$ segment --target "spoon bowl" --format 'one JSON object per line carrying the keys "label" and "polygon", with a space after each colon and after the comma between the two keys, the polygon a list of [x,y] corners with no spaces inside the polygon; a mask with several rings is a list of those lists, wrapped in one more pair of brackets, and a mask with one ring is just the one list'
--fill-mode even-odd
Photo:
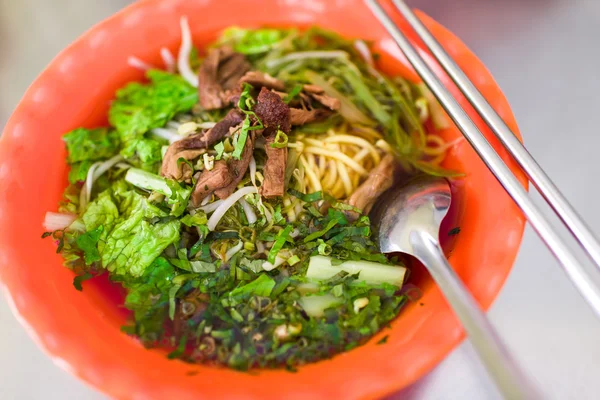
{"label": "spoon bowl", "polygon": [[409,236],[413,230],[419,230],[427,233],[433,237],[438,239],[441,223],[447,214],[451,204],[451,189],[446,179],[428,176],[419,176],[412,179],[406,184],[387,191],[378,199],[371,213],[371,219],[377,232],[380,249],[383,253],[401,252],[415,256],[421,260],[415,252]]}
{"label": "spoon bowl", "polygon": [[482,363],[504,398],[514,400],[530,400],[539,398],[534,388],[525,377],[501,340],[480,306],[454,271],[444,254],[439,242],[440,227],[451,205],[451,187],[446,179],[434,177],[417,176],[402,186],[394,186],[382,195],[375,204],[370,214],[380,248],[383,253],[392,253],[401,252],[415,257],[424,264],[464,327]]}

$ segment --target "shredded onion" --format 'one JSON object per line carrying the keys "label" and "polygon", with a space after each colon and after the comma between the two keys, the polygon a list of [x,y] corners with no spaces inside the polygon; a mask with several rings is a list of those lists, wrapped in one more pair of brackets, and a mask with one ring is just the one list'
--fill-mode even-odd
{"label": "shredded onion", "polygon": [[102,175],[111,168],[116,165],[124,161],[124,157],[120,155],[117,155],[103,162],[96,162],[89,168],[84,185],[81,190],[80,195],[80,210],[84,210],[89,202],[90,201],[94,182]]}
{"label": "shredded onion", "polygon": [[223,200],[216,200],[215,202],[208,204],[199,208],[201,210],[207,213],[209,213],[214,211],[218,208],[220,207],[223,202]]}
{"label": "shredded onion", "polygon": [[249,163],[250,178],[252,183],[255,188],[256,186],[256,169],[257,171],[256,161],[254,157],[255,156],[252,156]]}
{"label": "shredded onion", "polygon": [[178,56],[178,68],[180,75],[194,87],[198,87],[199,83],[199,78],[192,70],[190,63],[190,56],[192,48],[192,39],[187,17],[181,17],[180,23],[182,35],[182,41]]}
{"label": "shredded onion", "polygon": [[124,161],[124,157],[120,155],[116,155],[102,163],[97,168],[94,172],[93,177],[93,183],[102,175],[106,172],[111,168],[122,161]]}
{"label": "shredded onion", "polygon": [[155,128],[151,130],[151,133],[159,137],[167,140],[171,143],[173,143],[184,138],[172,130],[171,129],[161,128]]}
{"label": "shredded onion", "polygon": [[79,206],[80,210],[84,210],[87,206],[91,193],[93,181],[93,177],[95,169],[101,164],[101,162],[97,162],[93,164],[89,168],[84,185],[81,189],[80,194],[80,204]]}
{"label": "shredded onion", "polygon": [[216,122],[201,122],[203,123],[198,123],[197,126],[202,129],[209,129],[213,128],[216,124]]}
{"label": "shredded onion", "polygon": [[253,224],[257,221],[257,217],[252,207],[244,198],[240,199],[240,202],[243,208],[249,223],[249,224]]}
{"label": "shredded onion", "polygon": [[236,254],[241,250],[243,246],[243,242],[240,240],[237,245],[228,250],[225,254],[225,257],[224,262],[226,262],[228,261]]}
{"label": "shredded onion", "polygon": [[129,65],[140,70],[145,71],[152,69],[156,68],[155,67],[149,64],[134,56],[130,56],[127,61],[128,65]]}
{"label": "shredded onion", "polygon": [[230,208],[240,199],[244,196],[251,193],[257,193],[257,188],[253,187],[244,187],[235,192],[225,200],[222,200],[223,202],[215,211],[208,221],[207,225],[209,230],[214,231],[214,230],[221,219]]}
{"label": "shredded onion", "polygon": [[66,229],[68,227],[77,219],[77,215],[75,214],[47,212],[43,223],[44,227],[47,231],[53,231]]}
{"label": "shredded onion", "polygon": [[266,271],[270,271],[276,268],[281,265],[286,261],[285,259],[278,256],[277,255],[274,264],[270,263],[271,262],[266,261],[262,264],[262,268]]}
{"label": "shredded onion", "polygon": [[167,127],[175,130],[179,130],[178,129],[181,125],[181,123],[174,121],[168,121],[166,125]]}
{"label": "shredded onion", "polygon": [[210,195],[206,196],[203,200],[202,199],[201,206],[203,206],[207,205],[210,201],[212,197],[212,195]]}
{"label": "shredded onion", "polygon": [[268,222],[269,223],[271,223],[273,219],[273,217],[269,210],[268,211],[267,207],[262,204],[262,198],[261,200],[261,204],[263,207],[263,211]]}
{"label": "shredded onion", "polygon": [[176,62],[174,58],[174,57],[169,49],[165,47],[162,47],[160,51],[161,55],[167,71],[171,73],[174,73],[176,69]]}

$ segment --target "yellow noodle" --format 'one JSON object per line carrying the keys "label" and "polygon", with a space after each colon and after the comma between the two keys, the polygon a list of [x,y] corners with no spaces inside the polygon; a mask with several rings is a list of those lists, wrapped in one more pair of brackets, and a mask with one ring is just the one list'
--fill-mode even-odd
{"label": "yellow noodle", "polygon": [[351,176],[352,184],[354,188],[358,187],[359,185],[360,180],[360,176],[356,174],[355,174]]}
{"label": "yellow noodle", "polygon": [[341,153],[335,153],[331,151],[316,147],[310,146],[304,150],[308,153],[318,154],[332,158],[342,162],[344,164],[353,169],[357,172],[363,175],[367,175],[367,171],[359,164],[345,154]]}
{"label": "yellow noodle", "polygon": [[304,143],[300,141],[296,141],[298,142],[288,142],[288,147],[291,148],[297,149],[300,153],[304,147]]}
{"label": "yellow noodle", "polygon": [[307,162],[308,160],[308,165],[311,170],[315,171],[316,167],[315,159],[313,154],[307,154],[306,157]]}
{"label": "yellow noodle", "polygon": [[338,171],[341,179],[343,183],[346,195],[349,196],[351,195],[353,191],[352,186],[353,188],[352,182],[348,174],[346,167],[342,162],[338,160],[337,163]]}
{"label": "yellow noodle", "polygon": [[292,174],[298,183],[300,192],[305,192],[306,188],[305,177],[303,165],[301,165],[301,163],[297,166],[300,167],[295,169],[294,170]]}
{"label": "yellow noodle", "polygon": [[372,156],[378,164],[380,160],[380,156],[375,147],[365,139],[348,135],[338,135],[334,136],[325,139],[326,142],[334,142],[350,144],[354,144],[360,147],[360,148],[364,148],[368,149],[371,153]]}
{"label": "yellow noodle", "polygon": [[305,142],[307,144],[320,147],[324,146],[324,142],[322,141],[311,138],[306,138],[302,141]]}
{"label": "yellow noodle", "polygon": [[328,163],[329,165],[327,171],[328,173],[326,177],[323,181],[324,188],[325,187],[330,188],[334,186],[336,182],[337,174],[337,166],[335,161],[333,160],[329,160]]}
{"label": "yellow noodle", "polygon": [[383,140],[378,140],[375,145],[377,147],[383,150],[388,153],[393,153],[393,150],[389,144],[389,143]]}
{"label": "yellow noodle", "polygon": [[370,154],[370,149],[364,148],[354,155],[353,158],[355,161],[360,163],[366,156]]}
{"label": "yellow noodle", "polygon": [[318,191],[322,190],[322,187],[318,178],[310,167],[309,164],[304,155],[300,155],[300,160],[304,167],[306,175],[313,189],[313,191]]}
{"label": "yellow noodle", "polygon": [[331,191],[331,194],[336,198],[340,198],[343,196],[344,192],[344,188],[342,180],[338,180]]}
{"label": "yellow noodle", "polygon": [[325,175],[326,165],[326,158],[322,156],[321,156],[319,157],[318,158],[318,166],[320,170],[322,175]]}

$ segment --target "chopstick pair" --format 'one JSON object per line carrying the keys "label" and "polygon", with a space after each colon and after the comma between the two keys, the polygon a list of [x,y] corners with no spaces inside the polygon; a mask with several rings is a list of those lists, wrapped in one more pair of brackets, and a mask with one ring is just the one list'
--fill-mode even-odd
{"label": "chopstick pair", "polygon": [[[600,316],[600,288],[595,284],[595,280],[569,246],[562,241],[555,227],[550,222],[548,218],[533,202],[511,171],[457,101],[443,85],[404,34],[396,25],[377,0],[365,0],[371,10],[395,41],[413,67],[484,162],[522,211],[534,229],[563,267],[568,276],[599,318]],[[391,0],[394,6],[428,48],[436,60],[494,133],[511,156],[521,167],[529,179],[600,271],[600,243],[594,234],[525,147],[460,68],[448,54],[406,3],[402,0]]]}

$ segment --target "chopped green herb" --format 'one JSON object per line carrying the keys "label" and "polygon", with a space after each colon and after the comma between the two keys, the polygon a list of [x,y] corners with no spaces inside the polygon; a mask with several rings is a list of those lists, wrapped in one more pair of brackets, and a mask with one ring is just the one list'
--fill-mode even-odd
{"label": "chopped green herb", "polygon": [[293,228],[290,224],[284,228],[284,229],[280,231],[270,251],[269,250],[268,261],[272,264],[274,264],[277,255],[283,247],[284,243],[290,239],[289,235]]}

